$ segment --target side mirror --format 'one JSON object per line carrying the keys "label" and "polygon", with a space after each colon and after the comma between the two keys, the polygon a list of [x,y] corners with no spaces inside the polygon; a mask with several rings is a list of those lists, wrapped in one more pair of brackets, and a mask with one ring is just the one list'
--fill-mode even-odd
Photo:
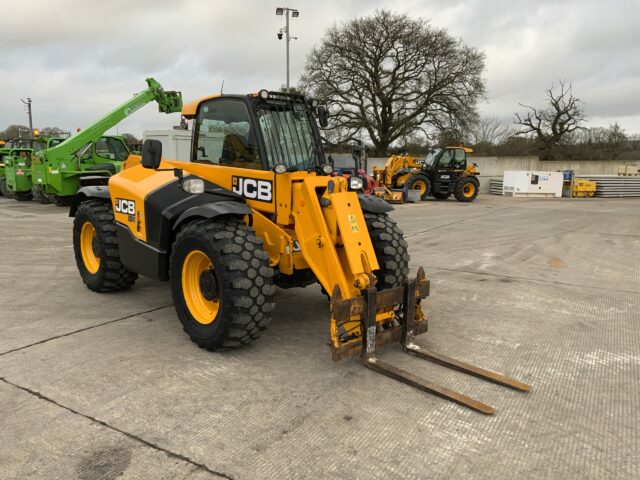
{"label": "side mirror", "polygon": [[162,144],[159,140],[153,139],[146,139],[143,145],[141,163],[144,168],[156,169],[160,166],[162,154]]}
{"label": "side mirror", "polygon": [[318,120],[321,127],[324,128],[328,127],[328,121],[329,113],[327,107],[324,105],[318,105],[317,110]]}

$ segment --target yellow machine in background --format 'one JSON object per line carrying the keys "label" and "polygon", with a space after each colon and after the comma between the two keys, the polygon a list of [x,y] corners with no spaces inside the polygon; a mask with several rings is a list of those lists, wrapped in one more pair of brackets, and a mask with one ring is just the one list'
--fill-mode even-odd
{"label": "yellow machine in background", "polygon": [[574,178],[572,185],[572,197],[594,197],[596,190],[596,182],[594,181],[577,178]]}
{"label": "yellow machine in background", "polygon": [[478,173],[475,164],[467,165],[467,154],[474,152],[470,148],[459,146],[457,147],[435,148],[429,151],[426,158],[422,160],[412,156],[404,156],[396,155],[389,157],[384,168],[374,167],[374,177],[379,185],[375,193],[386,200],[395,203],[401,203],[405,201],[415,192],[421,201],[431,196],[437,199],[445,199],[452,195],[460,202],[471,202],[477,197],[479,189]]}

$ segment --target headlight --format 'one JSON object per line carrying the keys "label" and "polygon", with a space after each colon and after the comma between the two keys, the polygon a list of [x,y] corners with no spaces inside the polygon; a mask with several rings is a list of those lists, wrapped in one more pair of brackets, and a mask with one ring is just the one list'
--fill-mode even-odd
{"label": "headlight", "polygon": [[327,175],[329,175],[333,173],[334,169],[332,165],[330,164],[323,164],[321,167],[322,172]]}
{"label": "headlight", "polygon": [[287,170],[287,166],[284,164],[277,164],[273,167],[273,171],[277,174],[281,174],[286,172]]}
{"label": "headlight", "polygon": [[353,175],[349,177],[349,189],[353,191],[354,190],[362,190],[364,186],[364,182],[362,178],[354,175]]}
{"label": "headlight", "polygon": [[266,100],[269,98],[269,94],[268,90],[264,89],[263,89],[258,92],[258,95],[261,99]]}
{"label": "headlight", "polygon": [[182,183],[182,188],[186,193],[195,194],[200,194],[204,192],[205,187],[203,179],[199,178],[187,178]]}

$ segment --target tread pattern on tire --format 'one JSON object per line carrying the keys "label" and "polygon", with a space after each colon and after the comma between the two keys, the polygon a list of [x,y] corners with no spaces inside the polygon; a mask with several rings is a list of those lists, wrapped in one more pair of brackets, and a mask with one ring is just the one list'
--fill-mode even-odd
{"label": "tread pattern on tire", "polygon": [[[271,319],[271,313],[275,307],[274,296],[276,288],[273,283],[274,271],[269,265],[268,255],[263,248],[263,240],[255,234],[254,229],[246,225],[241,219],[234,217],[220,217],[213,220],[198,220],[185,225],[176,236],[175,245],[183,238],[196,236],[210,242],[212,249],[220,253],[224,270],[221,274],[222,280],[226,285],[222,316],[217,320],[225,323],[221,338],[206,339],[195,336],[183,325],[185,331],[197,345],[208,350],[213,350],[239,347],[258,338],[266,328]],[[172,291],[175,304],[179,299],[175,297],[180,294],[172,281]],[[175,262],[176,248],[172,248],[171,265]]]}
{"label": "tread pattern on tire", "polygon": [[[112,208],[110,202],[99,200],[87,200],[79,205],[74,221],[74,251],[77,264],[84,282],[90,290],[102,293],[128,290],[135,282],[138,275],[126,269],[122,264],[120,260],[116,226]],[[78,244],[78,239],[82,226],[88,220],[92,221],[100,242],[100,269],[94,277],[84,270],[84,264]]]}
{"label": "tread pattern on tire", "polygon": [[374,248],[380,269],[374,272],[378,280],[376,287],[379,290],[401,286],[409,273],[409,265],[410,257],[408,251],[408,244],[404,239],[402,230],[397,226],[396,222],[385,214],[368,213],[364,213],[367,226]]}
{"label": "tread pattern on tire", "polygon": [[[454,195],[457,201],[464,202],[470,202],[474,201],[477,196],[479,192],[479,184],[478,180],[474,177],[469,176],[465,176],[460,178],[456,183],[454,191]],[[463,192],[463,188],[465,184],[473,181],[475,188],[475,194],[471,197],[465,197]]]}

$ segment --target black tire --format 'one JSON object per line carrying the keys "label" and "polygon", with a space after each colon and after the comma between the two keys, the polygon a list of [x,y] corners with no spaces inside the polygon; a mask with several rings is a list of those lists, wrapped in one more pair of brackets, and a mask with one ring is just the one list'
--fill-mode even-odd
{"label": "black tire", "polygon": [[431,192],[431,187],[429,179],[423,175],[413,175],[406,181],[405,186],[406,189],[412,190],[416,189],[421,191],[420,201],[423,201],[427,199]]}
{"label": "black tire", "polygon": [[31,187],[31,191],[32,195],[34,201],[40,202],[42,204],[47,204],[51,203],[51,199],[45,194],[41,186],[36,184]]}
{"label": "black tire", "polygon": [[454,195],[457,201],[462,202],[471,202],[475,200],[478,194],[479,188],[479,184],[478,180],[474,177],[468,176],[464,176],[459,179],[456,183],[454,191]]}
{"label": "black tire", "polygon": [[392,219],[385,214],[365,213],[364,216],[380,269],[374,272],[378,281],[376,285],[377,290],[381,290],[401,286],[404,282],[409,273],[409,259],[408,246],[403,236],[403,232]]}
{"label": "black tire", "polygon": [[0,178],[0,193],[6,198],[12,199],[14,196],[12,191],[8,189],[6,182],[6,178],[2,178],[1,180]]}
{"label": "black tire", "polygon": [[64,196],[52,195],[52,199],[54,204],[59,207],[63,207],[70,206],[72,202],[73,196]]}
{"label": "black tire", "polygon": [[[186,225],[178,233],[172,248],[170,264],[170,281],[175,308],[184,330],[197,345],[211,351],[223,348],[238,347],[258,338],[268,325],[275,305],[273,299],[275,288],[273,282],[274,270],[269,266],[268,255],[262,248],[263,240],[256,236],[253,228],[246,225],[239,217],[223,217],[210,220],[197,220]],[[193,253],[205,255],[213,268],[202,271],[196,296],[200,295],[207,300],[218,300],[218,306],[210,323],[199,322],[189,308],[183,289],[183,269],[188,256]],[[209,273],[214,280],[213,287],[209,279],[209,291],[202,290],[204,273]]]}
{"label": "black tire", "polygon": [[33,198],[31,191],[27,191],[25,192],[13,192],[13,198],[18,201],[31,201]]}
{"label": "black tire", "polygon": [[[114,219],[111,203],[100,200],[89,200],[80,204],[76,212],[73,225],[73,243],[76,262],[83,281],[89,289],[100,293],[127,290],[135,283],[138,275],[126,269],[122,264],[120,260],[117,235],[117,229]],[[93,248],[94,253],[100,260],[98,270],[92,273],[85,263],[81,247],[81,235],[83,227],[87,222],[91,223],[96,233]]]}
{"label": "black tire", "polygon": [[451,193],[433,192],[432,195],[435,198],[439,200],[445,200],[449,198],[450,194]]}

